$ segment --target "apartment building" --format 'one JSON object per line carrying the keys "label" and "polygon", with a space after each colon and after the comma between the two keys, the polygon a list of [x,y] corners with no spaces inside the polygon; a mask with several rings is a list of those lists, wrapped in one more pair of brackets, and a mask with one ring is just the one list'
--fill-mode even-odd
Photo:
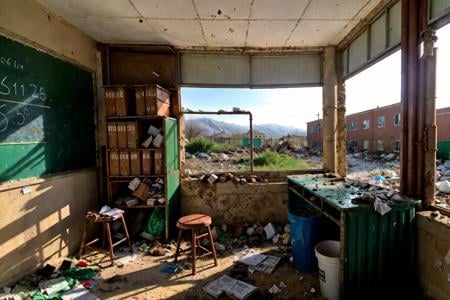
{"label": "apartment building", "polygon": [[[400,103],[396,103],[391,105],[380,107],[346,116],[347,142],[347,148],[349,152],[356,151],[383,152],[396,152],[400,150],[401,116],[401,110]],[[450,141],[450,107],[436,110],[437,133],[438,141]],[[322,149],[322,119],[307,122],[307,133],[308,145],[314,149]]]}

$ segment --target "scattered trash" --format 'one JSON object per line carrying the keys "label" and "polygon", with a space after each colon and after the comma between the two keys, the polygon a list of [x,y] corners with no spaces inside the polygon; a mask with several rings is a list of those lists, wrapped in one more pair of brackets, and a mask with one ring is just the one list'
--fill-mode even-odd
{"label": "scattered trash", "polygon": [[212,174],[211,174],[208,179],[208,181],[210,184],[214,184],[214,182],[216,182],[218,178],[216,175]]}
{"label": "scattered trash", "polygon": [[248,227],[246,231],[247,235],[251,236],[255,231],[256,230],[252,227]]}
{"label": "scattered trash", "polygon": [[41,292],[48,295],[52,295],[57,293],[64,292],[70,290],[70,287],[68,281],[63,277],[59,277],[54,279],[53,279],[39,283],[39,288]]}
{"label": "scattered trash", "polygon": [[434,264],[435,269],[441,272],[442,272],[442,267],[443,265],[441,260],[437,259]]}
{"label": "scattered trash", "polygon": [[216,250],[221,252],[226,250],[226,247],[222,244],[216,242],[215,245]]}
{"label": "scattered trash", "polygon": [[274,256],[270,255],[267,255],[267,258],[259,264],[253,268],[256,270],[264,273],[271,274],[272,274],[279,263],[281,259],[281,257]]}
{"label": "scattered trash", "polygon": [[224,293],[230,297],[234,297],[238,299],[246,299],[258,289],[254,286],[242,281],[238,280],[226,275],[225,275],[215,280],[206,285],[203,289],[205,292],[214,297],[217,298],[224,294]]}
{"label": "scattered trash", "polygon": [[267,260],[267,256],[262,254],[256,253],[250,253],[237,260],[239,261],[238,262],[254,267],[258,265],[264,261],[266,258]]}
{"label": "scattered trash", "polygon": [[279,285],[280,288],[286,288],[287,286],[282,280]]}
{"label": "scattered trash", "polygon": [[274,226],[270,223],[268,223],[264,228],[265,234],[266,232],[266,237],[268,240],[273,238],[276,232],[276,230]]}
{"label": "scattered trash", "polygon": [[277,244],[280,239],[280,233],[279,235],[278,233],[274,235],[272,239],[273,244]]}
{"label": "scattered trash", "polygon": [[78,262],[78,266],[84,268],[84,267],[88,267],[89,264],[85,261],[81,260]]}
{"label": "scattered trash", "polygon": [[45,277],[50,277],[53,273],[55,271],[56,267],[49,264],[46,264],[42,269],[38,271],[38,274]]}
{"label": "scattered trash", "polygon": [[384,215],[390,211],[391,209],[391,207],[384,202],[382,201],[378,198],[377,197],[374,203],[374,207],[375,211],[376,211],[382,215]]}
{"label": "scattered trash", "polygon": [[273,284],[271,288],[267,291],[271,294],[277,294],[281,292],[281,290],[277,285]]}
{"label": "scattered trash", "polygon": [[96,300],[100,299],[92,293],[87,289],[82,286],[84,285],[78,285],[69,291],[63,294],[61,297],[62,300]]}
{"label": "scattered trash", "polygon": [[437,182],[435,185],[438,190],[443,193],[449,193],[450,195],[450,181],[439,181],[441,182]]}
{"label": "scattered trash", "polygon": [[184,269],[182,268],[181,268],[175,264],[171,263],[168,264],[168,265],[161,269],[161,272],[163,273],[170,274],[174,274],[179,273]]}

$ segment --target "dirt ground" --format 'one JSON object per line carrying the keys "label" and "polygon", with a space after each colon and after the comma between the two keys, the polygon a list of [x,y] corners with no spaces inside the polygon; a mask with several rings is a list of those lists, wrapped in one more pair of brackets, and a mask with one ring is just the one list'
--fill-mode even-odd
{"label": "dirt ground", "polygon": [[[259,272],[249,273],[246,265],[233,263],[234,255],[223,256],[219,255],[218,265],[216,268],[211,256],[202,259],[197,261],[197,273],[192,277],[190,269],[184,269],[181,273],[171,274],[162,273],[161,270],[169,264],[166,262],[173,262],[173,258],[169,256],[157,257],[148,256],[141,253],[137,254],[135,260],[129,262],[120,267],[116,265],[111,266],[106,255],[94,249],[83,258],[93,267],[98,268],[99,276],[94,282],[93,293],[101,299],[215,299],[201,290],[204,286],[213,280],[225,274],[230,275],[234,278],[241,280],[258,287],[258,290],[248,299],[321,299],[318,277],[318,273],[301,273],[296,271],[290,261],[286,258],[281,260],[278,266],[272,274],[267,274]],[[287,285],[279,294],[271,295],[267,290],[274,284],[279,286],[281,281]],[[260,253],[275,254],[273,246],[254,249]],[[186,255],[179,262],[186,261]],[[316,293],[311,293],[311,288],[315,289]],[[221,299],[228,299],[224,295]]]}

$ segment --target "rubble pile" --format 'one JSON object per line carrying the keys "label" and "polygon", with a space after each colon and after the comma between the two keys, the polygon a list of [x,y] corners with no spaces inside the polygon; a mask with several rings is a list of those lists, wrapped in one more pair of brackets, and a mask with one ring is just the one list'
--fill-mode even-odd
{"label": "rubble pile", "polygon": [[[269,179],[261,176],[255,175],[246,175],[242,174],[238,175],[234,175],[231,173],[213,173],[209,174],[205,174],[195,177],[199,179],[203,183],[213,185],[217,183],[232,182],[235,184],[242,184],[263,183],[269,183]],[[189,180],[195,178],[190,176],[192,174],[186,174],[185,180]]]}
{"label": "rubble pile", "polygon": [[[215,243],[216,249],[219,253],[230,254],[237,249],[246,249],[254,247],[260,247],[268,243],[275,245],[281,254],[285,254],[289,256],[290,248],[290,229],[289,224],[282,226],[276,226],[271,223],[269,223],[264,226],[261,224],[251,224],[245,223],[232,226],[225,225],[213,227],[212,232]],[[207,243],[207,239],[201,241]]]}
{"label": "rubble pile", "polygon": [[438,160],[436,170],[436,182],[435,186],[436,200],[436,204],[440,205],[447,209],[450,209],[450,161],[442,162]]}

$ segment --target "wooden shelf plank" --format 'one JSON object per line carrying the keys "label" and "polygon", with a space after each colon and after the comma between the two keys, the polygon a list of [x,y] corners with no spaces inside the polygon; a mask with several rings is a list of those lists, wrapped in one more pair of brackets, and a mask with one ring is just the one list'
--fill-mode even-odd
{"label": "wooden shelf plank", "polygon": [[110,180],[114,180],[115,179],[119,180],[124,179],[131,179],[137,177],[163,177],[166,175],[164,174],[158,174],[160,175],[154,174],[156,175],[139,175],[121,176],[109,175]]}
{"label": "wooden shelf plank", "polygon": [[134,151],[149,150],[153,151],[160,150],[164,150],[161,148],[107,148],[107,151]]}
{"label": "wooden shelf plank", "polygon": [[145,205],[140,205],[128,206],[124,205],[114,206],[120,209],[130,209],[134,208],[138,209],[145,208],[165,208],[165,204],[161,204],[163,205],[155,205],[151,206]]}

